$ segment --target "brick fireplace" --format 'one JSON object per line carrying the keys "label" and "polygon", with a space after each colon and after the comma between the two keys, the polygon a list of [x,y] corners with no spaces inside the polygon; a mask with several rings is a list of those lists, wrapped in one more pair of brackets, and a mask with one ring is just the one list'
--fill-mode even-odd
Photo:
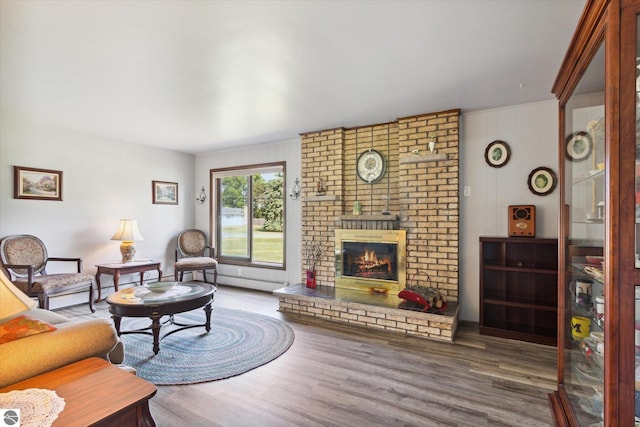
{"label": "brick fireplace", "polygon": [[[322,256],[317,266],[317,280],[320,290],[314,295],[305,290],[283,289],[276,292],[280,299],[280,310],[408,333],[437,339],[452,340],[457,325],[459,213],[459,125],[460,109],[401,118],[388,123],[349,128],[339,128],[301,134],[302,154],[302,244],[313,240],[322,244]],[[345,294],[336,288],[336,270],[335,241],[336,231],[352,229],[385,230],[403,230],[406,235],[406,255],[403,282],[428,274],[430,285],[447,297],[450,305],[445,314],[414,313],[399,309],[396,290],[382,300],[371,299],[367,296]],[[356,176],[356,162],[359,154],[368,149],[373,149],[385,156],[386,170],[383,178],[371,185]]]}

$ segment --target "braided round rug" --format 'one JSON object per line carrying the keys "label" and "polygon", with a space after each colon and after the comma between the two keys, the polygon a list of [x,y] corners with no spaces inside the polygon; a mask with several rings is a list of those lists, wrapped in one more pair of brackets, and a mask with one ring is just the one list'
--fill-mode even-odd
{"label": "braided round rug", "polygon": [[[190,384],[212,381],[236,376],[272,361],[289,349],[294,339],[294,332],[285,322],[263,315],[237,310],[214,307],[211,320],[211,331],[207,333],[204,326],[182,330],[161,339],[159,353],[154,356],[152,336],[140,334],[123,334],[121,338],[125,345],[125,358],[123,363],[136,368],[137,375],[157,385],[167,385]],[[205,324],[205,312],[199,309],[189,312],[181,313],[174,316],[176,322],[184,324]],[[151,324],[150,318],[123,318],[121,327],[122,331],[145,328]],[[168,324],[161,328],[160,337],[179,326]],[[166,315],[161,321],[168,320]]]}

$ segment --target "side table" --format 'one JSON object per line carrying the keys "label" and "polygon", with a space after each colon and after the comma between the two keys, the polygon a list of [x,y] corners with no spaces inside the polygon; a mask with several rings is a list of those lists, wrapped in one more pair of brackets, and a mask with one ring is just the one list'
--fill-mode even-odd
{"label": "side table", "polygon": [[157,389],[154,384],[121,369],[101,358],[88,358],[0,389],[0,394],[15,390],[24,390],[32,388],[54,390],[57,395],[65,400],[65,407],[53,423],[53,427],[69,427],[98,426],[102,427],[121,426],[154,427],[155,423],[149,409],[149,401],[156,393]]}
{"label": "side table", "polygon": [[143,285],[144,281],[144,272],[149,271],[157,270],[158,274],[158,282],[162,279],[161,263],[153,261],[134,261],[129,263],[118,263],[100,264],[96,265],[97,269],[96,276],[95,275],[98,294],[95,303],[99,302],[101,299],[101,288],[100,275],[105,274],[112,275],[115,291],[118,292],[119,279],[121,274],[140,273],[140,285]]}

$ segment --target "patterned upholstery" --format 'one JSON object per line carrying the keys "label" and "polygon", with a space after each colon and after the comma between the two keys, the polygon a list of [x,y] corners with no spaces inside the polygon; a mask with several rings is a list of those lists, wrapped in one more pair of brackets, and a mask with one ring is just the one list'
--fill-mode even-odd
{"label": "patterned upholstery", "polygon": [[[11,280],[17,287],[30,296],[38,296],[40,308],[49,309],[49,296],[89,287],[90,310],[94,313],[93,298],[93,291],[95,284],[95,277],[89,274],[82,273],[82,260],[78,258],[59,258],[49,257],[46,247],[39,238],[29,235],[13,235],[0,239],[0,259],[3,270],[9,272]],[[77,272],[71,273],[47,274],[46,269],[48,261],[56,261],[75,262],[77,266]]]}
{"label": "patterned upholstery", "polygon": [[[94,276],[86,273],[66,273],[62,274],[55,274],[36,277],[31,288],[35,291],[49,291],[58,288],[78,284],[81,288],[86,282],[94,280]],[[29,282],[25,280],[16,279],[12,283],[25,292],[29,289]]]}
{"label": "patterned upholstery", "polygon": [[176,261],[175,266],[182,268],[187,268],[187,267],[196,269],[209,268],[216,268],[218,264],[216,260],[209,257],[194,257],[192,258],[183,258]]}
{"label": "patterned upholstery", "polygon": [[[3,238],[2,255],[3,264],[22,265],[31,265],[34,267],[33,274],[40,274],[45,268],[48,256],[46,248],[40,239],[32,236],[10,236],[4,239]],[[15,268],[11,270],[15,277],[27,277],[28,271],[26,268]]]}
{"label": "patterned upholstery", "polygon": [[178,249],[182,252],[183,256],[195,257],[204,255],[205,251],[207,247],[206,236],[201,230],[185,230],[178,236]]}
{"label": "patterned upholstery", "polygon": [[[203,231],[195,229],[189,229],[181,232],[178,237],[177,241],[176,258],[174,268],[175,281],[182,281],[184,272],[195,271],[202,271],[204,281],[208,283],[212,283],[215,286],[217,282],[217,268],[218,262],[214,259],[215,253],[214,248],[207,243],[207,236]],[[207,270],[213,270],[214,279],[213,282],[208,282],[206,274]],[[208,250],[210,256],[206,256]]]}

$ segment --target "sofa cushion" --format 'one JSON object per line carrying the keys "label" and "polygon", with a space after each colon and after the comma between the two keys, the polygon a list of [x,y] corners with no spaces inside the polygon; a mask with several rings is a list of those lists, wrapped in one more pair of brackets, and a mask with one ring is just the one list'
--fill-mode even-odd
{"label": "sofa cushion", "polygon": [[81,321],[72,321],[57,325],[57,331],[32,336],[0,345],[0,387],[2,387],[83,359],[96,356],[104,358],[120,343],[112,323],[106,319],[93,319]]}
{"label": "sofa cushion", "polygon": [[4,344],[14,340],[46,332],[55,331],[57,328],[53,325],[48,323],[25,315],[21,315],[0,325],[0,344]]}

